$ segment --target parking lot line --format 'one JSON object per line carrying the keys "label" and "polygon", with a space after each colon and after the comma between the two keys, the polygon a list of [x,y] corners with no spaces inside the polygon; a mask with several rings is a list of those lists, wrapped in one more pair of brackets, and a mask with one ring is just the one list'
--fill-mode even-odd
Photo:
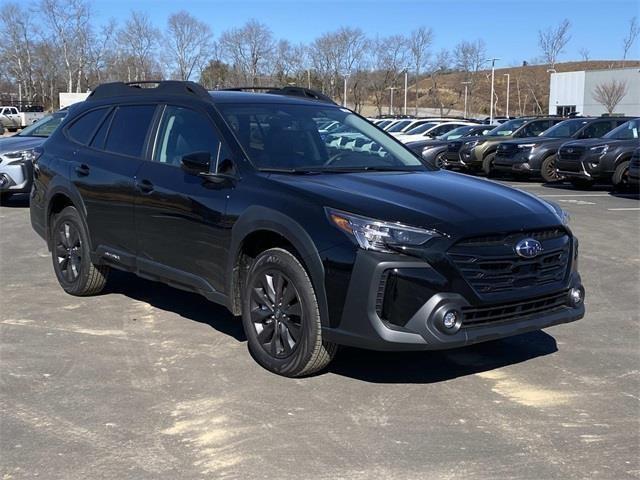
{"label": "parking lot line", "polygon": [[640,209],[640,207],[629,207],[625,208],[610,208],[606,210],[613,211],[639,211]]}
{"label": "parking lot line", "polygon": [[538,195],[541,197],[610,197],[610,195],[608,194],[597,194],[593,193],[595,194],[550,194]]}

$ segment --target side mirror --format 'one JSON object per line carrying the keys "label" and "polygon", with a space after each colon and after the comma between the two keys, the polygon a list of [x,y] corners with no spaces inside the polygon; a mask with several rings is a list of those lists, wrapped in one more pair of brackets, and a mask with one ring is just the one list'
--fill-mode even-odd
{"label": "side mirror", "polygon": [[211,166],[211,154],[208,152],[195,152],[184,155],[181,159],[181,165],[183,169],[189,173],[196,174],[209,173]]}

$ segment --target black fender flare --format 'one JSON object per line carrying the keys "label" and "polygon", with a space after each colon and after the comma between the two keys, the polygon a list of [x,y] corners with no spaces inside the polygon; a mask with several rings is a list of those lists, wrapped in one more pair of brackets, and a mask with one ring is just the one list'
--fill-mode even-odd
{"label": "black fender flare", "polygon": [[67,179],[57,175],[51,181],[47,189],[45,200],[45,216],[44,220],[46,240],[50,250],[49,240],[50,236],[49,231],[50,227],[49,223],[51,215],[52,204],[52,200],[56,195],[61,194],[68,198],[79,213],[84,226],[88,234],[89,244],[89,249],[92,253],[91,237],[86,220],[87,211],[83,200],[80,194],[72,183]]}
{"label": "black fender flare", "polygon": [[251,206],[241,215],[232,228],[229,252],[226,269],[226,283],[230,309],[233,313],[236,307],[233,289],[236,279],[237,272],[235,268],[236,262],[244,241],[252,233],[259,230],[271,231],[283,237],[292,244],[302,258],[303,263],[307,270],[317,297],[322,326],[329,326],[327,298],[324,280],[325,276],[325,270],[318,251],[312,239],[303,227],[292,218],[278,211],[262,206]]}

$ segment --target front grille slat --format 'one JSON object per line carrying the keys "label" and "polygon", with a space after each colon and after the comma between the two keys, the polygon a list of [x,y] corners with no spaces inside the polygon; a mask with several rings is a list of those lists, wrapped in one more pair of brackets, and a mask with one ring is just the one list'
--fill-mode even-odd
{"label": "front grille slat", "polygon": [[544,313],[548,313],[566,307],[567,295],[567,290],[558,293],[522,302],[511,303],[482,307],[463,307],[463,320],[462,327],[467,328],[489,324],[506,322],[516,320],[521,320],[533,315]]}
{"label": "front grille slat", "polygon": [[[539,285],[546,285],[563,279],[568,267],[570,255],[570,240],[567,233],[562,229],[550,229],[546,230],[495,235],[465,239],[457,243],[449,250],[448,255],[466,281],[480,294],[488,294],[502,292]],[[544,250],[539,256],[529,259],[518,256],[514,249],[515,243],[524,238],[533,238],[541,242]]]}

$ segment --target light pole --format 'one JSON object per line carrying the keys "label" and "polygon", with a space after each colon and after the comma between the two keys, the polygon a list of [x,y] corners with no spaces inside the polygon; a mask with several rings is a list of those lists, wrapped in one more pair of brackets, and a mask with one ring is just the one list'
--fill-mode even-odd
{"label": "light pole", "polygon": [[498,58],[492,58],[491,61],[492,61],[491,80],[491,86],[490,109],[490,125],[494,124],[493,123],[494,107],[494,88],[495,66],[495,62],[500,59]]}
{"label": "light pole", "polygon": [[464,117],[467,118],[467,103],[468,85],[472,83],[469,81],[464,81],[466,82],[461,82],[464,86],[465,87],[464,100]]}
{"label": "light pole", "polygon": [[349,76],[349,74],[344,74],[344,87],[343,106],[346,107],[347,105],[347,80]]}
{"label": "light pole", "polygon": [[506,73],[503,75],[507,77],[506,100],[506,117],[509,118],[509,100],[510,80],[510,75],[509,73]]}
{"label": "light pole", "polygon": [[408,70],[405,69],[404,74],[404,101],[403,114],[406,115],[407,113],[407,100],[408,80]]}
{"label": "light pole", "polygon": [[391,87],[387,88],[390,90],[390,99],[389,114],[391,115],[393,112],[393,102],[394,90],[398,88],[396,87]]}

